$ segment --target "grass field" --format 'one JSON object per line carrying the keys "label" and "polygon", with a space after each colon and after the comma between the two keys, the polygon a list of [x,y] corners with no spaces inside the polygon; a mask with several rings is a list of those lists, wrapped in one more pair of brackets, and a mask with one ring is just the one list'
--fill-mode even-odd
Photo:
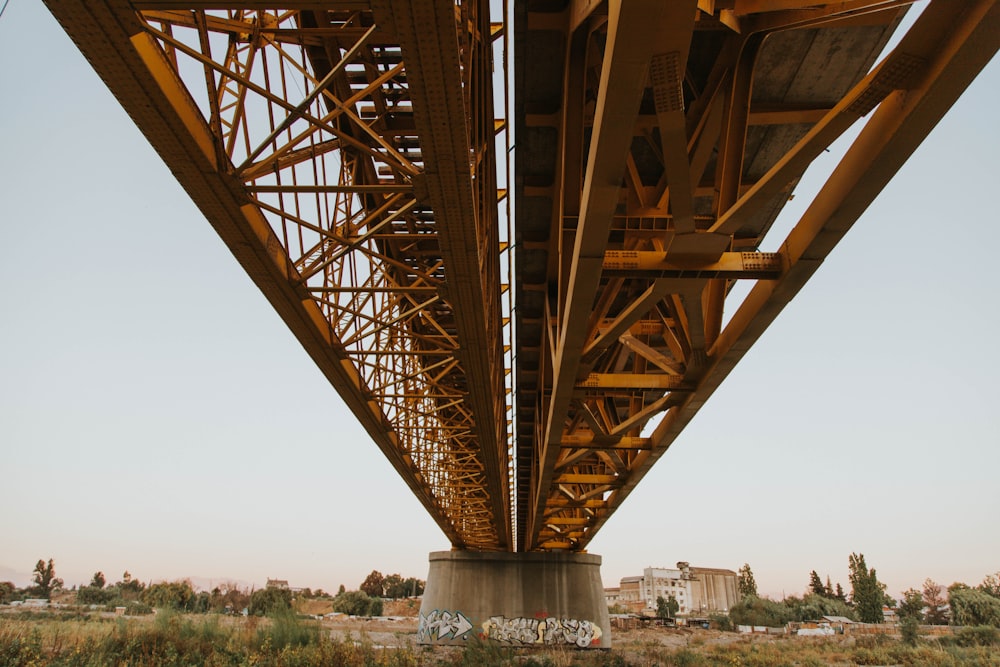
{"label": "grass field", "polygon": [[521,665],[528,667],[612,667],[744,665],[758,667],[776,666],[873,665],[976,665],[1000,667],[1000,652],[995,631],[970,629],[953,637],[922,640],[912,647],[895,638],[880,636],[853,638],[744,637],[733,633],[655,629],[616,633],[612,651],[583,651],[517,650],[474,642],[459,648],[426,648],[415,645],[415,623],[395,624],[353,621],[334,624],[303,620],[290,613],[269,619],[160,613],[151,618],[112,617],[93,613],[64,611],[0,613],[0,667],[38,665],[94,666],[127,665],[134,667],[183,665],[304,667],[308,665],[416,667],[430,666]]}

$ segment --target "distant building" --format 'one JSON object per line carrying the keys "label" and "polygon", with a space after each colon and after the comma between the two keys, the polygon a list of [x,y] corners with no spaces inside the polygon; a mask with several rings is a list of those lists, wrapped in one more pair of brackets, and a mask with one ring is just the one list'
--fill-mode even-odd
{"label": "distant building", "polygon": [[267,579],[266,588],[270,589],[289,590],[288,580],[283,580],[271,579]]}
{"label": "distant building", "polygon": [[898,622],[898,617],[895,609],[889,607],[884,604],[882,608],[883,614],[883,623],[890,623],[894,624]]}
{"label": "distant building", "polygon": [[678,562],[676,569],[646,567],[642,576],[622,577],[619,587],[605,589],[605,595],[609,605],[616,604],[637,613],[656,612],[658,596],[668,600],[672,595],[677,602],[679,615],[703,614],[717,612],[727,613],[739,599],[737,591],[737,573],[727,569],[691,567],[687,562]]}
{"label": "distant building", "polygon": [[821,617],[820,621],[826,623],[838,633],[843,634],[845,630],[855,623],[852,619],[842,616],[826,615]]}
{"label": "distant building", "polygon": [[692,612],[720,612],[727,613],[740,599],[738,592],[738,574],[730,569],[691,567],[690,571]]}
{"label": "distant building", "polygon": [[642,597],[640,588],[643,577],[626,577],[621,579],[619,587],[609,588],[604,589],[606,602],[609,607],[616,606],[626,609],[632,613],[642,613],[645,607],[645,603]]}

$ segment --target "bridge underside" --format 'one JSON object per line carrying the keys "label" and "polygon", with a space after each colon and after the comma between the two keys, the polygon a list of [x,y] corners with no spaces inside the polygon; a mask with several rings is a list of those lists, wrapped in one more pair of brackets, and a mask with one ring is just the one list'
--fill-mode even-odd
{"label": "bridge underside", "polygon": [[[908,2],[806,2],[791,0],[703,0],[607,2],[519,2],[515,16],[516,110],[516,457],[518,546],[523,550],[583,549],[618,507],[955,100],[997,50],[1000,35],[995,2],[932,2],[898,45],[881,62],[875,62],[908,7]],[[773,253],[759,252],[763,239],[809,163],[864,116],[868,122],[807,211]],[[751,285],[741,303],[732,288],[741,280]]]}
{"label": "bridge underside", "polygon": [[[877,60],[910,3],[903,0],[515,0],[510,26],[482,0],[290,0],[279,3],[227,0],[47,0],[50,9],[455,548],[482,551],[582,550],[1000,46],[1000,13],[994,0],[933,0],[889,55]],[[865,125],[807,211],[773,253],[760,252],[764,238],[808,165],[856,123]],[[507,90],[507,49],[513,50],[513,119],[505,119],[494,93]],[[513,239],[504,233],[509,186],[517,219]],[[511,258],[515,267],[513,301],[504,283]],[[733,287],[749,280],[745,299]]]}

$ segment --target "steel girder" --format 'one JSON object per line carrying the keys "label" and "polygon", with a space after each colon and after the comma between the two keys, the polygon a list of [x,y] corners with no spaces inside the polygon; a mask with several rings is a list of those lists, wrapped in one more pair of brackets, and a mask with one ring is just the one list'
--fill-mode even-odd
{"label": "steel girder", "polygon": [[49,1],[52,11],[369,433],[454,545],[469,549],[506,550],[512,548],[502,330],[494,116],[492,96],[492,31],[486,2],[410,2],[391,0],[275,3],[270,2]]}
{"label": "steel girder", "polygon": [[[1000,13],[994,1],[932,2],[890,55],[874,63],[909,3],[884,1],[708,0],[661,2],[572,0],[562,3],[522,4],[515,17],[517,132],[517,416],[518,542],[522,550],[583,549],[627,496],[986,63],[1000,46]],[[866,115],[867,122],[831,177],[776,253],[758,253],[762,239],[809,163]],[[753,287],[724,326],[723,307],[736,280],[753,279]]]}

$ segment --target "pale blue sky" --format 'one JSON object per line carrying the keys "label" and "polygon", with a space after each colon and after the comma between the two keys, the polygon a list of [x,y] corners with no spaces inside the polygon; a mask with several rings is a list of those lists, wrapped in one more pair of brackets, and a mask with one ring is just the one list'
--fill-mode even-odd
{"label": "pale blue sky", "polygon": [[[371,568],[425,578],[427,552],[448,548],[447,541],[367,437],[45,8],[33,0],[12,0],[0,23],[0,234],[0,581],[29,571],[38,558],[55,558],[58,573],[74,584],[102,569],[113,582],[127,569],[143,580],[191,576],[261,583],[269,576],[312,588],[356,587]],[[1000,433],[997,331],[1000,307],[989,268],[1000,245],[1000,218],[991,202],[1000,183],[995,109],[1000,107],[1000,66],[994,60],[590,546],[604,558],[604,583],[684,559],[695,565],[736,568],[749,561],[763,593],[802,593],[812,569],[847,586],[847,554],[860,550],[893,594],[930,578],[975,583],[1000,568]],[[789,216],[802,211],[806,198],[800,195],[787,207]],[[838,148],[819,159],[836,160]]]}

